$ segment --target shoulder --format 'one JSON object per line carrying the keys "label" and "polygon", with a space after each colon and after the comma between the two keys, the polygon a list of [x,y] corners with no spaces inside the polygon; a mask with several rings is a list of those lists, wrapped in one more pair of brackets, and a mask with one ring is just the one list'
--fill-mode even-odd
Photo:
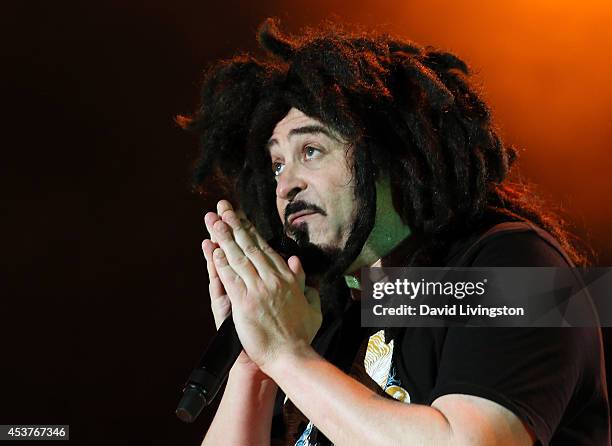
{"label": "shoulder", "polygon": [[548,232],[533,224],[525,222],[507,222],[498,224],[480,232],[456,241],[452,244],[446,259],[446,265],[451,266],[509,267],[516,266],[528,267],[549,266],[557,266],[562,267],[573,266],[568,256],[555,238]]}

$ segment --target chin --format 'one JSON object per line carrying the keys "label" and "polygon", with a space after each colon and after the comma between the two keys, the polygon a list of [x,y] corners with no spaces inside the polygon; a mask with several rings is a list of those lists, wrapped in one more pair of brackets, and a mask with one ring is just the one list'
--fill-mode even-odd
{"label": "chin", "polygon": [[332,249],[336,248],[336,247],[323,237],[318,237],[318,234],[312,235],[309,233],[307,237],[307,242],[321,249]]}
{"label": "chin", "polygon": [[296,242],[299,246],[313,245],[324,251],[332,252],[339,249],[343,249],[343,245],[339,244],[337,240],[331,239],[328,236],[328,232],[323,228],[319,227],[313,228],[313,226],[308,223],[304,222],[296,226],[289,227],[286,233],[289,238]]}
{"label": "chin", "polygon": [[320,247],[321,249],[338,250],[344,249],[345,245],[345,239],[331,238],[328,235],[330,234],[315,234],[310,238],[310,242]]}

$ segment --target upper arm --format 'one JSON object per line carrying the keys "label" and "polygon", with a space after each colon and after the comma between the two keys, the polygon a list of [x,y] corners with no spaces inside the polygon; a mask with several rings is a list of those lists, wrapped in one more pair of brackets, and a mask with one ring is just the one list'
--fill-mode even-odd
{"label": "upper arm", "polygon": [[476,396],[464,394],[447,394],[437,398],[431,405],[442,413],[448,421],[453,433],[453,444],[480,446],[502,444],[512,446],[532,446],[536,440],[534,432],[511,411],[496,402]]}
{"label": "upper arm", "polygon": [[[543,444],[547,444],[558,426],[571,399],[580,376],[583,352],[592,349],[592,328],[531,328],[489,327],[467,328],[453,327],[448,329],[435,386],[428,401],[445,415],[465,444],[532,444],[539,439]],[[567,262],[550,244],[533,232],[503,235],[485,243],[471,266],[482,267],[503,266],[568,266]]]}

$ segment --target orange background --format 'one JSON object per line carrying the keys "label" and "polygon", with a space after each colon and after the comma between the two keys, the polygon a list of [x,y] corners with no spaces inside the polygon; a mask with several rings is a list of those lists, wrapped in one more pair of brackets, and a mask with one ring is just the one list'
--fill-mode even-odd
{"label": "orange background", "polygon": [[[392,32],[422,44],[452,51],[468,62],[487,101],[493,110],[495,121],[506,141],[518,147],[521,153],[516,174],[535,185],[543,197],[562,208],[567,219],[575,225],[575,231],[589,241],[598,253],[600,266],[612,266],[612,191],[610,176],[612,169],[612,128],[610,124],[612,112],[612,31],[612,2],[603,0],[587,1],[539,1],[517,0],[485,1],[471,0],[456,2],[435,0],[414,2],[388,1],[384,2],[358,1],[354,2],[304,1],[291,2],[289,9],[267,3],[268,14],[278,16],[285,30],[296,32],[303,25],[313,25],[323,18],[332,16],[341,20]],[[241,41],[243,48],[254,48],[253,41]],[[262,16],[252,18],[252,30]]]}

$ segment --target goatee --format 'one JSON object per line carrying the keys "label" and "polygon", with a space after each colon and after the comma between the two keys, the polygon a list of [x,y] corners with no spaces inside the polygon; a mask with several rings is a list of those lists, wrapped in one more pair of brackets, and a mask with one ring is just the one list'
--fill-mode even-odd
{"label": "goatee", "polygon": [[323,276],[330,268],[341,252],[341,249],[337,248],[320,247],[310,242],[308,234],[307,224],[305,223],[293,228],[290,233],[294,238],[289,237],[284,232],[278,244],[278,248],[287,258],[293,255],[298,256],[301,262],[303,268],[307,276]]}

